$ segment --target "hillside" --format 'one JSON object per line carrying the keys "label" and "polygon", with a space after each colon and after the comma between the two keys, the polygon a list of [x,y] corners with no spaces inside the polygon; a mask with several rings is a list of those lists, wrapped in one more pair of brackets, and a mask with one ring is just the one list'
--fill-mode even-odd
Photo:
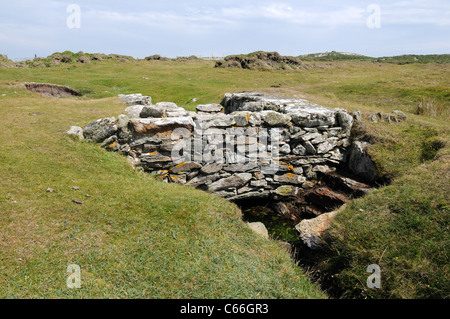
{"label": "hillside", "polygon": [[303,61],[369,61],[383,63],[405,64],[416,63],[450,63],[450,54],[432,55],[404,55],[384,57],[370,57],[354,53],[346,53],[331,51],[332,52],[317,53],[302,55],[297,58]]}
{"label": "hillside", "polygon": [[300,59],[306,61],[369,61],[373,60],[373,58],[366,56],[353,53],[345,53],[333,51],[332,52],[316,53],[308,54],[299,56]]}
{"label": "hillside", "polygon": [[[449,64],[404,64],[338,61],[330,62],[315,61],[317,68],[281,70],[259,70],[215,68],[213,62],[196,59],[173,61],[124,59],[106,59],[82,64],[72,55],[70,62],[46,67],[24,68],[2,68],[0,74],[0,107],[2,112],[0,137],[3,142],[0,154],[0,248],[0,298],[318,298],[337,297],[360,298],[449,298],[448,244],[449,154],[448,110],[450,103]],[[171,101],[191,111],[199,104],[219,103],[226,92],[256,91],[307,99],[321,105],[361,111],[365,114],[401,110],[407,114],[409,120],[398,124],[372,123],[366,117],[353,134],[374,144],[369,150],[381,173],[390,178],[390,183],[349,205],[333,226],[327,252],[315,255],[315,265],[306,272],[297,266],[281,242],[262,238],[252,232],[242,220],[242,213],[234,204],[196,189],[161,182],[150,176],[131,169],[125,157],[105,151],[96,145],[70,139],[64,133],[73,125],[83,126],[94,120],[123,113],[125,106],[118,98],[118,94],[141,93],[152,97],[154,102]],[[24,88],[24,82],[52,83],[69,86],[84,96],[56,99],[43,97]],[[367,265],[378,262],[383,271],[383,289],[371,290],[365,286]],[[68,264],[80,264],[83,278],[81,290],[70,290],[66,286]]]}

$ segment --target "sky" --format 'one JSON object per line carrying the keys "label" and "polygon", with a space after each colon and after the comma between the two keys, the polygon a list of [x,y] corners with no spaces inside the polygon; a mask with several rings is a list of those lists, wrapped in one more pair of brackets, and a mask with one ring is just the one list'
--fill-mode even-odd
{"label": "sky", "polygon": [[232,54],[248,53],[260,50],[278,52],[283,55],[296,56],[311,53],[335,51],[357,53],[375,57],[409,54],[439,54],[450,53],[450,0],[357,0],[341,1],[314,0],[254,1],[236,0],[218,1],[130,0],[126,1],[50,0],[0,0],[0,54],[7,55],[10,59],[19,60],[36,56],[44,57],[56,52],[68,50],[75,52],[124,54],[139,58],[155,54],[170,57],[195,55],[205,57],[222,57]]}

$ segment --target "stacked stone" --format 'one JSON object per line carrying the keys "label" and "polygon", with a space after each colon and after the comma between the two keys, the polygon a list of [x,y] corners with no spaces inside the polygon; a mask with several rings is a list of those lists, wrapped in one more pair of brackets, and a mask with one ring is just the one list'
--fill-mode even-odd
{"label": "stacked stone", "polygon": [[[149,103],[150,98],[138,96],[139,103],[128,107],[125,115],[120,115],[117,120],[113,118],[101,119],[87,125],[83,133],[84,138],[100,144],[109,151],[116,151],[128,156],[133,164],[165,181],[189,185],[215,193],[230,200],[294,195],[304,188],[313,186],[316,179],[316,173],[330,171],[336,166],[346,161],[346,155],[349,144],[350,131],[354,121],[353,116],[343,109],[332,109],[317,105],[301,99],[289,99],[255,93],[226,94],[221,104],[198,105],[197,112],[189,112],[173,103],[164,102],[153,105]],[[131,97],[121,96],[122,100],[136,102],[136,94]],[[182,160],[173,158],[176,153]]]}

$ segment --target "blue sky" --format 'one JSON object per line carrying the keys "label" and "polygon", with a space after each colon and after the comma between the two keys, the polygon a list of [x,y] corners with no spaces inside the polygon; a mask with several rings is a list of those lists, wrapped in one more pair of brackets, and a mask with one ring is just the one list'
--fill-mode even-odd
{"label": "blue sky", "polygon": [[[154,54],[170,57],[196,55],[201,56],[222,56],[239,53],[248,53],[259,50],[276,51],[284,55],[294,55],[330,51],[353,52],[377,57],[404,54],[427,54],[450,53],[450,0],[372,0],[328,1],[324,0],[292,1],[247,1],[243,0],[213,1],[176,1],[172,0],[158,1],[131,0],[127,1],[47,0],[0,0],[2,9],[0,13],[0,54],[7,54],[9,58],[18,59],[49,55],[54,52],[67,50],[94,53],[115,53],[129,55],[140,58]],[[67,21],[73,12],[66,9],[73,3],[80,7],[80,28],[68,28]],[[367,8],[372,4],[380,9],[380,28],[369,27],[368,22],[377,13]]]}

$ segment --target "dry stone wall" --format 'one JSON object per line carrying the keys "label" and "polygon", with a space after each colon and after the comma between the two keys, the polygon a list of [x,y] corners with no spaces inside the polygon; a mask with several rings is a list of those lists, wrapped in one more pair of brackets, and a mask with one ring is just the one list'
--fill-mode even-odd
{"label": "dry stone wall", "polygon": [[303,186],[312,184],[318,172],[328,172],[347,161],[350,133],[355,117],[345,110],[328,108],[304,100],[265,95],[258,93],[227,93],[221,104],[197,105],[197,112],[189,112],[173,103],[167,102],[152,104],[151,98],[137,94],[119,96],[126,103],[131,104],[119,118],[103,118],[89,124],[84,128],[71,127],[73,134],[101,145],[108,150],[118,152],[127,156],[133,165],[155,175],[161,180],[189,185],[215,193],[232,201],[251,198],[264,198],[276,194],[297,193]]}

